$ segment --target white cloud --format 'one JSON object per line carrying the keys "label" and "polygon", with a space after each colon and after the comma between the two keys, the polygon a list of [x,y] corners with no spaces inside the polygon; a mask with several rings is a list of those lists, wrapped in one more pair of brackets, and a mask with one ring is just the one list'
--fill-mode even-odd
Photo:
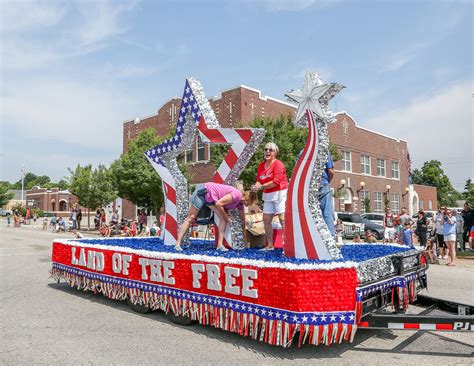
{"label": "white cloud", "polygon": [[59,23],[64,17],[66,13],[66,8],[64,4],[56,1],[31,1],[3,0],[0,5],[1,13],[1,28],[2,32],[11,32],[13,31],[20,32],[29,30],[40,29],[53,26]]}
{"label": "white cloud", "polygon": [[473,129],[472,88],[471,82],[465,81],[438,90],[434,95],[426,96],[414,101],[408,106],[388,111],[366,121],[364,125],[376,131],[381,131],[385,134],[398,137],[407,141],[411,157],[415,167],[421,167],[424,161],[435,159],[441,161],[445,171],[453,182],[461,182],[473,174],[474,159],[472,145],[474,140]]}
{"label": "white cloud", "polygon": [[116,148],[120,152],[122,125],[124,117],[130,115],[134,104],[133,98],[119,93],[112,88],[89,84],[91,83],[48,79],[38,79],[31,82],[17,83],[3,97],[3,105],[1,116],[5,129],[14,129],[21,132],[25,138],[54,140],[81,145],[85,147],[96,148],[101,146],[107,149]]}
{"label": "white cloud", "polygon": [[274,12],[284,12],[286,11],[291,12],[295,12],[303,10],[308,8],[312,6],[316,6],[323,7],[331,5],[339,1],[340,0],[264,0],[265,7],[267,11]]}
{"label": "white cloud", "polygon": [[395,71],[400,69],[414,60],[422,50],[426,49],[433,42],[428,42],[424,43],[419,43],[414,45],[398,51],[391,55],[384,63],[381,68],[381,72]]}

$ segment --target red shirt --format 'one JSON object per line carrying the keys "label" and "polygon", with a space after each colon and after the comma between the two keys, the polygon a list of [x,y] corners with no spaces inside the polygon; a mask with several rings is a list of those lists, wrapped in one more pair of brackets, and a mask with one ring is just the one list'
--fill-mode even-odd
{"label": "red shirt", "polygon": [[263,192],[265,193],[269,193],[287,189],[288,187],[288,182],[286,174],[286,169],[283,163],[279,160],[275,160],[266,170],[265,167],[265,161],[262,161],[259,165],[257,171],[257,181],[263,185],[264,184],[269,182],[273,182],[276,186],[272,188],[265,188]]}

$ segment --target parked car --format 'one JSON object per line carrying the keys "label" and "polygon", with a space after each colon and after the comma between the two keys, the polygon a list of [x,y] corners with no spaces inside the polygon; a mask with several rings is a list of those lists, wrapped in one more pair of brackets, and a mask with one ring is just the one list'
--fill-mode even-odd
{"label": "parked car", "polygon": [[1,208],[0,209],[0,216],[3,216],[12,215],[12,211],[10,210],[5,210]]}
{"label": "parked car", "polygon": [[363,220],[360,215],[348,212],[335,212],[335,223],[339,218],[343,222],[344,228],[343,238],[353,238],[357,235],[364,236],[365,228]]}
{"label": "parked car", "polygon": [[383,226],[384,216],[384,214],[382,213],[363,213],[365,214],[361,214],[361,217],[365,218],[370,221],[376,224]]}
{"label": "parked car", "polygon": [[363,217],[362,218],[365,228],[364,236],[369,229],[372,232],[377,240],[382,240],[384,237],[384,233],[385,229],[383,225],[380,225]]}

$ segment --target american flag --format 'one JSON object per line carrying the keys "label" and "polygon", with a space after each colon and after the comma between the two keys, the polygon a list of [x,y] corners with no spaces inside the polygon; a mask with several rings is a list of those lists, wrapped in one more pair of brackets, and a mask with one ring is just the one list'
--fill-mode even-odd
{"label": "american flag", "polygon": [[408,178],[409,184],[412,184],[412,163],[408,149],[407,151],[406,162],[406,166],[408,173]]}

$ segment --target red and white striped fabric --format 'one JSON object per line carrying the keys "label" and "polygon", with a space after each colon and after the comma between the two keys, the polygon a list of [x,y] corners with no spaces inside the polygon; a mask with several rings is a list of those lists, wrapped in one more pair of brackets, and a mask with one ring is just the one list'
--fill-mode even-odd
{"label": "red and white striped fabric", "polygon": [[305,147],[301,156],[297,163],[292,175],[288,191],[288,198],[286,202],[285,221],[285,244],[284,251],[286,256],[291,257],[313,259],[332,259],[331,254],[322,239],[310,210],[308,196],[309,198],[311,176],[317,160],[319,146],[317,126],[315,118],[313,114],[310,110],[306,110],[309,132]]}
{"label": "red and white striped fabric", "polygon": [[149,159],[153,166],[160,176],[163,184],[165,201],[165,218],[162,235],[165,245],[176,245],[178,235],[177,212],[176,203],[177,205],[176,185],[176,181],[167,168],[160,164],[157,164]]}

